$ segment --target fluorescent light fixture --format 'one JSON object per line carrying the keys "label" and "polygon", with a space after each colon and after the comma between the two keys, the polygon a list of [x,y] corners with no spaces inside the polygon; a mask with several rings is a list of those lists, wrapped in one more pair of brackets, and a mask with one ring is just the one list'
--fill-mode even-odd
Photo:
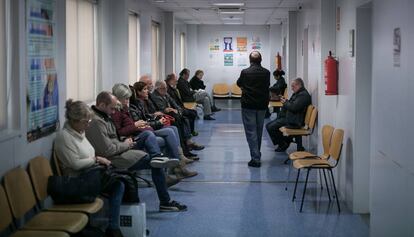
{"label": "fluorescent light fixture", "polygon": [[224,20],[242,20],[242,18],[238,17],[227,17],[223,18],[220,19]]}
{"label": "fluorescent light fixture", "polygon": [[155,0],[156,3],[164,3],[166,1],[164,0]]}
{"label": "fluorescent light fixture", "polygon": [[222,24],[229,25],[242,25],[242,22],[225,22]]}
{"label": "fluorescent light fixture", "polygon": [[232,14],[236,15],[237,13],[237,15],[246,13],[243,11],[229,11],[225,10],[227,11],[219,11],[220,14]]}
{"label": "fluorescent light fixture", "polygon": [[243,3],[213,3],[214,6],[223,7],[240,7],[246,5]]}

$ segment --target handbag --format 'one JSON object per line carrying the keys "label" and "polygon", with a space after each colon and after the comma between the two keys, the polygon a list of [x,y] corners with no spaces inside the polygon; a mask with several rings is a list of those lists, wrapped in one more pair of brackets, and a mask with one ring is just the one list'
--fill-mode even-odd
{"label": "handbag", "polygon": [[82,172],[79,176],[50,176],[48,179],[47,191],[48,193],[56,204],[73,204],[90,203],[94,202],[97,197],[101,191],[101,180],[103,169],[99,166],[94,166]]}
{"label": "handbag", "polygon": [[165,114],[166,115],[163,115],[164,120],[165,118],[164,126],[171,126],[171,124],[175,122],[175,118],[169,115]]}
{"label": "handbag", "polygon": [[138,203],[140,202],[138,190],[138,183],[136,179],[134,174],[128,170],[122,169],[121,169],[110,168],[105,171],[103,181],[103,188],[104,192],[109,189],[113,184],[114,182],[121,181],[124,185],[125,187],[122,201],[124,202],[122,203]]}

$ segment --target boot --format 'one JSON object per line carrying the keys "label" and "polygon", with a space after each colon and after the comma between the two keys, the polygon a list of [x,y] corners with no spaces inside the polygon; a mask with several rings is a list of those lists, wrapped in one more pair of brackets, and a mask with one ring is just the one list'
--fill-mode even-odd
{"label": "boot", "polygon": [[173,177],[172,175],[166,175],[166,183],[167,187],[170,187],[180,182],[181,180],[181,179]]}
{"label": "boot", "polygon": [[181,160],[185,160],[183,161],[187,164],[193,163],[195,161],[191,159],[190,159],[185,156],[181,147],[180,145],[178,148],[179,159]]}
{"label": "boot", "polygon": [[194,171],[190,171],[185,168],[185,163],[184,161],[180,161],[180,165],[178,167],[172,168],[172,170],[177,177],[182,179],[192,177],[198,175],[198,173]]}

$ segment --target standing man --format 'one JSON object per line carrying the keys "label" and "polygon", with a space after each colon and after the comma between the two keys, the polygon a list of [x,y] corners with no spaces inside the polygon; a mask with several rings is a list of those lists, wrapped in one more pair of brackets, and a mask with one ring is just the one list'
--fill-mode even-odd
{"label": "standing man", "polygon": [[250,151],[251,160],[247,163],[250,167],[260,167],[261,152],[260,152],[265,113],[268,107],[269,101],[270,71],[261,66],[262,57],[258,51],[253,51],[249,56],[250,64],[251,64],[249,68],[242,70],[239,79],[237,80],[237,84],[242,90],[241,104],[242,110],[242,118],[245,132]]}

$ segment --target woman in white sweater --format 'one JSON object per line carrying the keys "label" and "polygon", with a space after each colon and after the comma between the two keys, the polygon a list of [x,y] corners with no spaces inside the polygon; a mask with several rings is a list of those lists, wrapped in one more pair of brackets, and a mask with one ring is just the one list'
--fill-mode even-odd
{"label": "woman in white sweater", "polygon": [[[87,169],[98,164],[109,166],[112,162],[103,157],[95,156],[95,151],[94,149],[85,136],[85,130],[88,126],[93,114],[89,107],[83,101],[72,101],[71,99],[66,102],[66,111],[65,115],[67,120],[64,125],[63,129],[56,136],[54,148],[64,175],[77,176]],[[108,196],[110,208],[109,225],[104,236],[111,237],[121,237],[123,236],[119,228],[119,218],[120,208],[124,191],[124,185],[122,182],[118,181],[104,192],[109,195]]]}

